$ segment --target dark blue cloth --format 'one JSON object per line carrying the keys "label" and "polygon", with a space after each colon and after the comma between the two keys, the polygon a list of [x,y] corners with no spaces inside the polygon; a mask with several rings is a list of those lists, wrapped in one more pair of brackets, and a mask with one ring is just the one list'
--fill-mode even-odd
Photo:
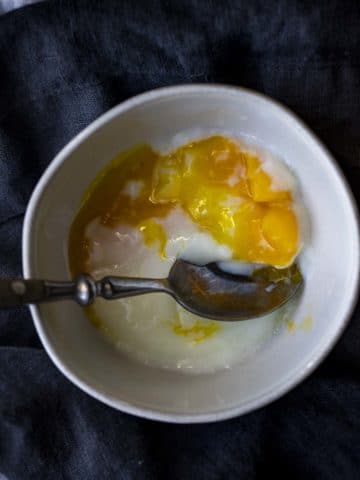
{"label": "dark blue cloth", "polygon": [[[278,99],[299,114],[329,147],[341,165],[358,196],[360,181],[360,11],[356,1],[215,1],[194,0],[170,1],[69,1],[47,2],[24,8],[0,17],[0,275],[17,275],[21,273],[21,228],[25,209],[33,187],[52,158],[75,134],[106,110],[132,95],[158,86],[194,82],[223,82],[252,88]],[[334,350],[312,376],[289,394],[265,408],[242,417],[216,424],[202,425],[171,425],[142,420],[110,409],[78,390],[55,369],[40,344],[26,308],[0,313],[0,479],[102,479],[225,479],[260,479],[283,474],[292,479],[358,479],[360,469],[360,312],[356,311],[345,333]]]}

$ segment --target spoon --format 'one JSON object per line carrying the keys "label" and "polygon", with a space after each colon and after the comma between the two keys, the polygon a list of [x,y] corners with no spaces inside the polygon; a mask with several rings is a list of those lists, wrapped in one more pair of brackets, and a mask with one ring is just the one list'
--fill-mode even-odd
{"label": "spoon", "polygon": [[257,270],[250,276],[225,273],[214,263],[201,266],[178,259],[171,268],[167,279],[152,279],[109,276],[97,281],[87,274],[80,275],[73,281],[62,282],[42,280],[0,279],[0,307],[12,307],[27,304],[69,299],[74,300],[82,306],[90,305],[98,296],[110,300],[156,292],[163,292],[169,294],[183,307],[196,315],[221,321],[237,321],[262,316],[280,307],[293,297],[303,283],[301,273],[296,265],[280,270],[268,266]]}

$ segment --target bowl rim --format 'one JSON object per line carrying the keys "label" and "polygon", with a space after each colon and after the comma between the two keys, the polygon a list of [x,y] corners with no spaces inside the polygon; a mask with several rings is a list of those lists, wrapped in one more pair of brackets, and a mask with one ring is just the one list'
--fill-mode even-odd
{"label": "bowl rim", "polygon": [[261,93],[243,87],[218,84],[205,84],[197,83],[157,88],[127,99],[101,115],[81,131],[60,150],[45,170],[33,191],[25,213],[22,235],[22,258],[24,278],[32,277],[32,245],[33,239],[32,226],[37,214],[37,208],[49,181],[71,153],[97,130],[119,115],[139,105],[168,96],[180,96],[192,94],[221,94],[232,95],[245,94],[255,101],[265,103],[283,116],[301,133],[305,134],[327,159],[330,168],[339,180],[349,204],[348,214],[352,217],[355,253],[350,299],[343,315],[331,338],[314,353],[313,358],[292,373],[292,377],[273,385],[269,390],[238,406],[204,413],[173,413],[123,401],[105,393],[100,392],[87,381],[71,370],[58,355],[46,333],[38,307],[34,305],[29,305],[35,328],[48,355],[57,368],[73,383],[92,397],[120,411],[149,419],[174,423],[199,423],[220,421],[242,415],[266,405],[281,397],[309,376],[332,349],[347,325],[357,302],[360,276],[360,240],[359,217],[356,201],[343,173],[332,155],[317,137],[295,113],[277,101]]}

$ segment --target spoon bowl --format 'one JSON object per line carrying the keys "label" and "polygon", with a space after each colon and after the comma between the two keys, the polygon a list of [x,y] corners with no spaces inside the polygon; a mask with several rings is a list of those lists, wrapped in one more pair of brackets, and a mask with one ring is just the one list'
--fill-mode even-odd
{"label": "spoon bowl", "polygon": [[222,321],[235,321],[246,320],[268,314],[288,302],[299,290],[303,283],[301,273],[296,265],[280,270],[270,267],[265,267],[255,271],[252,275],[235,275],[225,272],[218,267],[216,263],[212,263],[202,266],[197,265],[181,260],[177,260],[170,271],[168,281],[172,294],[179,304],[194,314],[211,319]]}

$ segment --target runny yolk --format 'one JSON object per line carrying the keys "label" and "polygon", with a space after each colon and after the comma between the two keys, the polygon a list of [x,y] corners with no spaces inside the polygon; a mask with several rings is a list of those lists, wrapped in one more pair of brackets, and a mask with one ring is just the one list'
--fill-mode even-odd
{"label": "runny yolk", "polygon": [[162,258],[166,258],[166,251],[165,253],[166,248],[167,238],[166,233],[163,227],[153,219],[147,219],[139,223],[139,230],[143,233],[144,241],[146,245],[151,245],[158,242],[159,252]]}
{"label": "runny yolk", "polygon": [[236,142],[223,136],[213,136],[202,140],[189,143],[165,155],[159,154],[146,145],[139,146],[120,154],[98,176],[88,190],[80,210],[71,227],[69,242],[70,267],[73,273],[84,271],[91,247],[85,233],[86,227],[93,219],[100,218],[102,224],[111,227],[121,224],[134,226],[142,233],[145,244],[157,246],[162,257],[166,256],[167,235],[160,221],[176,206],[182,208],[199,228],[209,234],[220,243],[231,248],[233,259],[270,264],[279,267],[285,267],[291,263],[299,250],[299,225],[295,214],[291,191],[273,189],[273,178],[262,168],[262,162],[256,155],[245,150]]}
{"label": "runny yolk", "polygon": [[172,324],[172,328],[175,334],[186,338],[194,344],[200,343],[216,334],[220,329],[219,323],[214,321],[209,321],[205,322],[197,321],[190,326],[185,326],[178,322]]}
{"label": "runny yolk", "polygon": [[209,233],[220,243],[229,246],[233,253],[233,258],[246,261],[265,263],[280,267],[289,265],[298,251],[299,243],[299,232],[297,219],[293,209],[291,191],[273,189],[273,179],[263,170],[261,161],[254,154],[242,149],[236,142],[221,136],[214,136],[206,139],[184,145],[168,155],[158,156],[153,175],[151,201],[156,205],[180,205],[201,228]]}

